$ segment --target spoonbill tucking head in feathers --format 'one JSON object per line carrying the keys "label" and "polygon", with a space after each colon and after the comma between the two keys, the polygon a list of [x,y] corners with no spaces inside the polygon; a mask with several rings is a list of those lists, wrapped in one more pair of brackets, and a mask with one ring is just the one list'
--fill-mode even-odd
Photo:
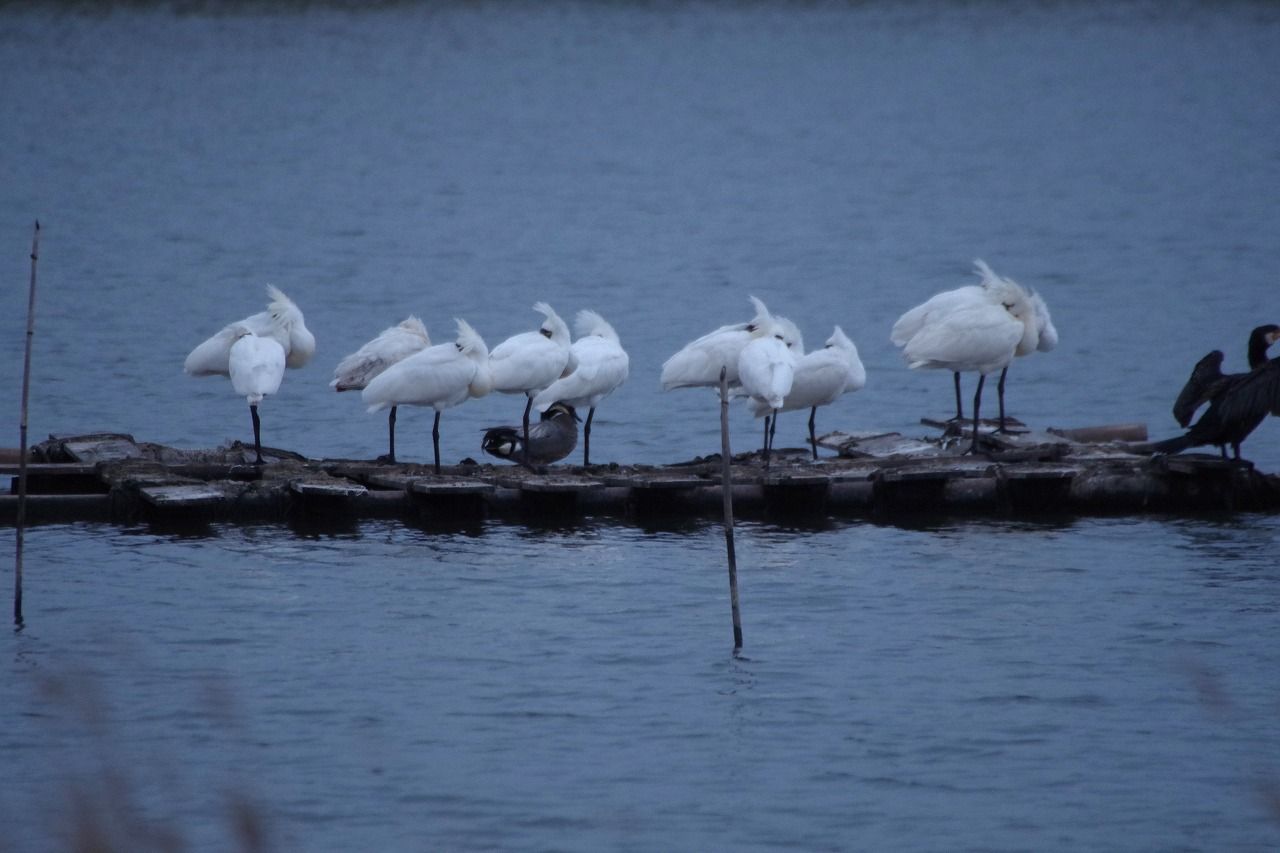
{"label": "spoonbill tucking head in feathers", "polygon": [[[773,437],[776,427],[776,416],[792,388],[797,357],[784,332],[789,326],[793,330],[795,325],[778,317],[772,325],[771,333],[751,340],[740,351],[738,361],[738,375],[742,395],[747,396],[755,404],[766,407],[775,417],[766,419],[764,441],[762,450],[764,466],[768,469]],[[798,328],[793,332],[798,337]]]}
{"label": "spoonbill tucking head in feathers", "polygon": [[[1032,289],[1023,287],[1009,278],[1002,278],[1005,283],[1019,288],[1025,293],[1031,305],[1035,321],[1034,335],[1024,335],[1014,354],[1019,357],[1029,355],[1034,352],[1048,352],[1054,349],[1058,342],[1058,333],[1052,321],[1048,307],[1041,295]],[[998,432],[1006,432],[1005,395],[1005,386],[1009,365],[1001,369],[998,385],[999,423]],[[975,261],[976,268],[985,281],[999,278],[986,263],[979,259]]]}
{"label": "spoonbill tucking head in feathers", "polygon": [[538,302],[533,306],[534,310],[544,315],[544,321],[538,330],[520,333],[508,338],[495,347],[489,357],[494,390],[503,393],[523,393],[528,397],[522,419],[524,446],[528,446],[529,416],[534,396],[563,375],[570,366],[570,333],[568,327],[555,311],[545,302]]}
{"label": "spoonbill tucking head in feathers", "polygon": [[230,349],[237,337],[236,329],[242,327],[255,335],[273,337],[286,352],[286,367],[299,368],[308,363],[315,351],[316,343],[313,334],[307,329],[302,312],[284,293],[274,286],[268,285],[267,289],[270,300],[267,310],[228,325],[193,349],[185,360],[184,369],[187,374],[195,376],[216,375],[229,376]]}
{"label": "spoonbill tucking head in feathers", "polygon": [[[255,464],[263,464],[260,437],[260,421],[257,408],[263,397],[278,390],[285,367],[297,368],[307,364],[315,350],[315,338],[307,328],[301,310],[278,288],[268,285],[267,290],[271,301],[266,310],[229,324],[194,348],[185,359],[183,371],[192,376],[221,375],[231,377],[234,390],[248,399],[255,433]],[[276,369],[277,349],[280,355],[279,374]]]}
{"label": "spoonbill tucking head in feathers", "polygon": [[370,380],[361,393],[370,413],[400,405],[431,406],[435,411],[433,429],[434,471],[440,474],[439,424],[442,411],[460,404],[470,398],[485,396],[492,388],[487,349],[482,337],[467,323],[460,319],[456,321],[458,333],[455,342],[428,347],[391,365]]}
{"label": "spoonbill tucking head in feathers", "polygon": [[255,456],[255,466],[264,464],[261,448],[260,419],[257,407],[266,396],[276,393],[280,386],[286,365],[285,349],[275,337],[256,335],[245,325],[236,325],[233,330],[233,336],[228,355],[228,374],[236,393],[245,396],[250,408],[254,436]]}
{"label": "spoonbill tucking head in feathers", "polygon": [[[778,413],[809,408],[810,414],[808,422],[809,436],[813,459],[818,459],[815,428],[817,407],[831,404],[843,394],[860,390],[866,384],[866,373],[856,347],[838,325],[823,347],[805,354],[796,361],[792,386]],[[766,402],[752,401],[752,410],[755,417],[768,417],[772,412]],[[773,413],[776,428],[777,413]]]}
{"label": "spoonbill tucking head in feathers", "polygon": [[725,368],[729,387],[738,386],[738,358],[743,348],[753,339],[772,334],[774,319],[762,301],[753,296],[750,299],[756,310],[755,318],[747,322],[723,326],[692,341],[666,360],[661,371],[661,382],[663,390],[692,387],[718,387],[720,380],[720,371]]}
{"label": "spoonbill tucking head in feathers", "polygon": [[[532,401],[533,407],[543,414],[557,402],[563,401],[574,409],[589,408],[583,430],[584,446],[583,466],[589,468],[590,435],[595,409],[602,400],[627,380],[629,372],[629,357],[612,325],[595,311],[583,310],[576,315],[575,326],[579,337],[571,346],[570,371],[537,394]],[[535,439],[530,435],[531,446]]]}
{"label": "spoonbill tucking head in feathers", "polygon": [[985,264],[980,264],[978,272],[984,276],[982,284],[940,294],[903,315],[895,325],[890,339],[902,342],[904,356],[910,369],[944,369],[954,372],[959,417],[959,373],[978,372],[979,378],[974,398],[973,439],[969,452],[977,452],[981,395],[986,375],[1008,366],[1019,349],[1032,350],[1038,344],[1035,310],[1026,292],[1016,283],[986,273]]}
{"label": "spoonbill tucking head in feathers", "polygon": [[[411,315],[397,325],[388,328],[354,352],[341,360],[335,369],[333,378],[329,385],[337,391],[363,390],[371,380],[392,365],[430,346],[429,336],[422,322],[416,317]],[[395,432],[397,406],[391,405],[388,416],[389,448],[385,461],[395,463]]]}

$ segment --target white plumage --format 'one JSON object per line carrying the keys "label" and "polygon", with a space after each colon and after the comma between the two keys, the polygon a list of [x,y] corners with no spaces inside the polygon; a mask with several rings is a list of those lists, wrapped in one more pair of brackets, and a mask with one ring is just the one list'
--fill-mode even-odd
{"label": "white plumage", "polygon": [[266,288],[271,299],[267,310],[228,325],[193,349],[184,362],[184,371],[193,376],[221,375],[230,377],[234,391],[248,400],[253,425],[255,446],[255,464],[263,464],[258,406],[264,397],[278,392],[285,367],[301,367],[309,361],[315,350],[315,338],[306,327],[302,313],[292,301],[273,285]]}
{"label": "white plumage", "polygon": [[[1034,316],[1035,330],[1033,345],[1025,335],[1016,351],[1016,356],[1025,356],[1035,352],[1048,352],[1055,348],[1058,342],[1058,333],[1054,326],[1046,303],[1038,293],[1028,288],[1023,288],[1006,277],[1005,281],[1018,287],[1026,293]],[[1007,364],[1001,371],[998,385],[999,429],[1002,433],[1006,428],[1005,399],[1005,384],[1009,368]]]}
{"label": "white plumage", "polygon": [[244,325],[234,326],[232,341],[228,354],[228,373],[234,390],[245,397],[249,405],[254,434],[255,464],[260,465],[264,464],[261,448],[261,428],[258,405],[266,396],[277,392],[281,383],[286,364],[285,349],[275,337],[256,335]]}
{"label": "white plumage", "polygon": [[[430,346],[429,336],[422,322],[412,314],[400,323],[384,330],[376,337],[340,361],[336,368],[330,386],[339,392],[364,389],[368,382],[394,364]],[[388,417],[389,447],[386,461],[395,463],[395,430],[397,406],[391,405]]]}
{"label": "white plumage", "polygon": [[[784,339],[783,324],[774,321],[771,334],[750,340],[741,350],[738,360],[738,376],[742,392],[755,404],[763,405],[776,416],[793,385],[796,357]],[[765,441],[762,449],[764,464],[768,466],[773,434],[776,429],[776,418],[772,421],[766,421]]]}
{"label": "white plumage", "polygon": [[625,382],[629,374],[629,356],[623,348],[615,329],[595,311],[583,310],[576,315],[575,326],[579,337],[570,347],[571,371],[552,383],[532,398],[532,406],[542,414],[557,402],[564,402],[576,409],[589,408],[584,427],[584,466],[589,466],[590,432],[596,406],[608,395]]}
{"label": "white plumage", "polygon": [[268,395],[275,394],[280,386],[286,364],[286,355],[283,347],[275,338],[258,336],[241,325],[236,331],[228,356],[228,374],[235,392],[245,397],[248,403],[252,406],[260,402]]}
{"label": "white plumage", "polygon": [[775,413],[765,401],[753,400],[751,405],[753,414],[758,418],[773,414],[775,421],[778,413],[807,408],[811,410],[808,425],[813,458],[817,459],[815,427],[816,409],[834,402],[843,394],[860,390],[866,384],[866,373],[856,347],[839,326],[835,327],[824,347],[805,354],[796,361],[791,389]]}
{"label": "white plumage", "polygon": [[568,326],[548,304],[540,302],[534,305],[534,310],[544,315],[545,319],[538,330],[520,333],[505,340],[495,347],[489,357],[493,378],[493,390],[502,393],[523,393],[531,397],[560,377],[565,372],[571,344]]}
{"label": "white plumage", "polygon": [[532,307],[546,318],[538,330],[517,334],[501,342],[491,353],[489,359],[493,382],[493,390],[503,393],[522,393],[528,396],[522,419],[524,447],[528,448],[529,432],[529,415],[535,395],[570,370],[570,333],[568,327],[555,311],[545,302],[538,302]]}
{"label": "white plumage", "polygon": [[1038,339],[1036,349],[1041,352],[1047,352],[1053,350],[1058,344],[1058,334],[1056,328],[1053,324],[1047,305],[1038,292],[1030,291],[1029,296],[1035,313]]}
{"label": "white plumage", "polygon": [[981,391],[987,374],[1007,367],[1018,351],[1033,351],[1039,342],[1035,311],[1026,292],[1013,281],[996,276],[980,259],[974,263],[982,280],[981,284],[939,294],[901,316],[891,332],[891,341],[901,346],[909,367],[913,369],[946,369],[956,374],[957,420],[961,419],[959,392],[959,372],[977,372],[980,376],[974,400],[974,441],[971,449],[976,450]]}
{"label": "white plumage", "polygon": [[440,472],[439,435],[440,413],[471,398],[485,396],[492,388],[488,349],[479,334],[463,320],[456,320],[458,331],[456,342],[426,348],[388,367],[369,381],[361,393],[370,413],[401,405],[431,406],[436,412],[433,428],[433,443],[436,473]]}
{"label": "white plumage", "polygon": [[774,319],[762,301],[753,296],[749,297],[757,313],[751,321],[723,326],[687,344],[664,362],[661,374],[662,390],[691,387],[715,387],[719,385],[721,368],[725,369],[729,386],[738,385],[738,360],[743,348],[753,339],[772,334]]}
{"label": "white plumage", "polygon": [[421,321],[416,317],[411,315],[401,322],[384,330],[376,337],[363,345],[355,352],[343,358],[336,367],[330,386],[340,392],[350,390],[362,390],[369,381],[389,367],[405,358],[430,346],[429,334]]}
{"label": "white plumage", "polygon": [[185,360],[184,369],[187,374],[195,376],[216,375],[229,375],[230,349],[236,338],[236,329],[240,327],[257,336],[274,338],[282,347],[286,355],[286,367],[299,368],[307,364],[315,351],[315,338],[307,328],[302,312],[284,293],[274,286],[268,285],[267,290],[271,300],[266,311],[260,312],[242,320],[228,325],[193,349]]}

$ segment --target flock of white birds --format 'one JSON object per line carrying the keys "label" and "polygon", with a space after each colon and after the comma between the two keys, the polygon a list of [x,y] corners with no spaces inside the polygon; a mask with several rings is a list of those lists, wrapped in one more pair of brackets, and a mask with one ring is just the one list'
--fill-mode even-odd
{"label": "flock of white birds", "polygon": [[[331,384],[337,391],[359,390],[370,413],[388,409],[389,452],[383,459],[395,462],[395,414],[400,404],[434,408],[433,441],[436,471],[440,471],[439,424],[442,411],[491,392],[526,395],[520,452],[513,459],[527,463],[531,455],[530,413],[535,409],[544,416],[556,403],[589,410],[584,429],[584,465],[589,465],[590,429],[596,406],[629,378],[629,359],[613,326],[594,311],[579,311],[575,321],[577,337],[572,341],[568,326],[547,303],[533,306],[545,319],[538,329],[514,335],[491,350],[467,322],[458,319],[455,341],[433,346],[424,325],[413,315],[386,330],[337,364]],[[719,387],[723,381],[731,396],[746,398],[755,417],[765,417],[764,461],[767,466],[778,413],[808,408],[811,452],[816,460],[815,410],[865,386],[866,373],[854,344],[837,325],[823,348],[805,354],[801,332],[790,319],[772,315],[762,300],[750,297],[756,312],[751,321],[723,326],[687,344],[662,365],[662,388]],[[954,373],[958,422],[962,421],[960,373],[979,373],[973,408],[975,451],[982,389],[986,375],[1000,370],[1000,426],[1004,426],[1003,380],[1013,358],[1054,348],[1058,338],[1044,301],[1033,291],[995,273],[981,260],[975,262],[980,283],[943,292],[901,315],[890,335],[912,369],[944,369]],[[298,307],[276,287],[269,287],[269,309],[229,325],[190,352],[184,366],[188,375],[229,375],[235,392],[248,400],[254,431],[256,464],[263,464],[258,403],[279,389],[285,368],[303,367],[315,353],[315,341]]]}

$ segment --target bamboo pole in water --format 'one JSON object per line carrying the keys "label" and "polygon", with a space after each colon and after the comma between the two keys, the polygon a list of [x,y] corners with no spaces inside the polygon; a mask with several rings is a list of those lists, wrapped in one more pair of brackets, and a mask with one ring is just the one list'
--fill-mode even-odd
{"label": "bamboo pole in water", "polygon": [[23,559],[27,479],[28,445],[28,409],[32,345],[34,330],[34,313],[40,224],[35,221],[31,254],[31,265],[20,414],[20,445],[18,489],[18,503],[16,515],[16,535],[14,617],[15,624],[20,631],[23,625]]}
{"label": "bamboo pole in water", "polygon": [[729,402],[727,380],[727,368],[722,367],[720,374],[722,460],[722,485],[725,531],[734,640],[734,650],[740,649],[743,644],[737,578],[732,495],[731,459],[728,425]]}

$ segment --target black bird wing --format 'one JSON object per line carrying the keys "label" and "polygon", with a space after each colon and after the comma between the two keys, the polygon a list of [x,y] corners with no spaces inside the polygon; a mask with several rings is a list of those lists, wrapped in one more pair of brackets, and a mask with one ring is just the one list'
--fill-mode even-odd
{"label": "black bird wing", "polygon": [[1204,356],[1196,365],[1173,405],[1172,411],[1179,425],[1185,428],[1189,425],[1197,409],[1205,403],[1211,401],[1215,393],[1220,393],[1225,377],[1221,369],[1224,358],[1223,351],[1215,350]]}
{"label": "black bird wing", "polygon": [[1190,435],[1204,443],[1239,443],[1251,433],[1268,414],[1280,414],[1280,359],[1269,362],[1235,380],[1212,401],[1209,408],[1191,429]]}

